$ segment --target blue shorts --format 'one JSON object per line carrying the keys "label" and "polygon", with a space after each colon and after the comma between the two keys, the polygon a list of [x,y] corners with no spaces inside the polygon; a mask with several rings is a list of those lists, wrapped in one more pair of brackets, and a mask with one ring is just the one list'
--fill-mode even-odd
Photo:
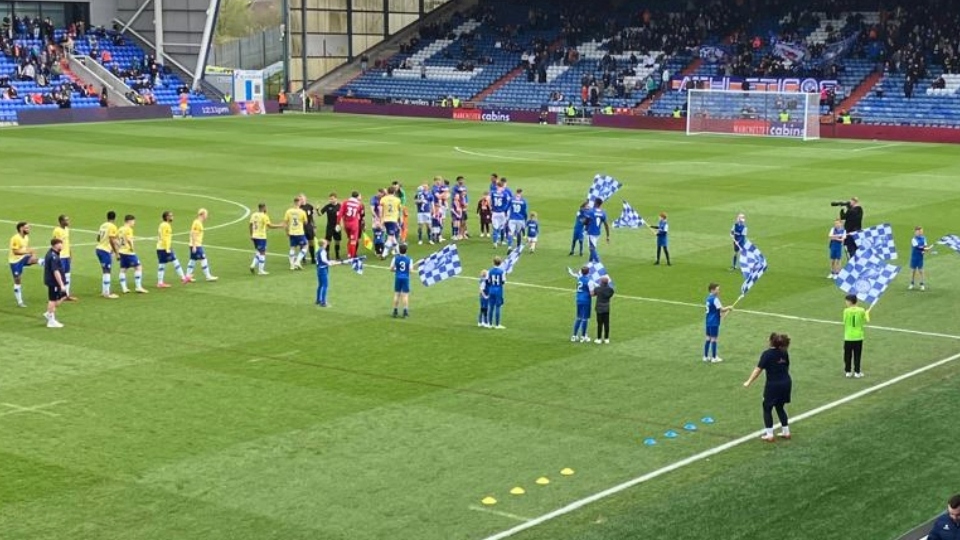
{"label": "blue shorts", "polygon": [[480,295],[479,299],[480,309],[483,310],[487,310],[489,302],[489,297],[486,298]]}
{"label": "blue shorts", "polygon": [[910,268],[914,270],[922,270],[924,267],[924,257],[911,256]]}
{"label": "blue shorts", "polygon": [[504,300],[502,294],[496,293],[490,292],[492,293],[488,293],[488,297],[487,304],[488,302],[488,307],[501,306],[504,304]]}
{"label": "blue shorts", "polygon": [[718,325],[716,326],[706,326],[706,337],[716,338],[719,336],[720,326]]}
{"label": "blue shorts", "polygon": [[577,314],[577,319],[590,319],[591,315],[591,303],[588,302],[586,303],[577,302],[576,306]]}
{"label": "blue shorts", "polygon": [[190,256],[190,260],[205,260],[206,258],[205,253],[203,247],[197,247],[191,249]]}
{"label": "blue shorts", "polygon": [[398,222],[384,222],[384,228],[386,236],[390,236],[397,237],[400,231]]}
{"label": "blue shorts", "polygon": [[25,267],[31,265],[30,260],[32,256],[30,255],[24,255],[20,260],[15,263],[10,263],[11,272],[14,278],[19,278],[22,274]]}
{"label": "blue shorts", "polygon": [[399,277],[395,278],[394,289],[394,293],[409,293],[410,289],[409,283],[409,278],[403,278]]}
{"label": "blue shorts", "polygon": [[65,258],[61,258],[61,270],[64,275],[71,272],[72,265],[71,264],[71,257],[67,257]]}
{"label": "blue shorts", "polygon": [[172,250],[168,252],[163,250],[158,250],[156,251],[159,264],[164,264],[171,263],[177,260],[175,254]]}
{"label": "blue shorts", "polygon": [[829,247],[829,256],[831,260],[838,260],[842,258],[842,244],[836,244],[831,243]]}
{"label": "blue shorts", "polygon": [[668,247],[668,239],[666,236],[662,236],[658,235],[656,241],[657,246],[660,247]]}
{"label": "blue shorts", "polygon": [[307,245],[307,240],[305,235],[289,235],[289,243],[290,247],[302,247]]}
{"label": "blue shorts", "polygon": [[267,244],[267,239],[252,239],[253,244],[256,251],[263,254],[266,250]]}
{"label": "blue shorts", "polygon": [[112,267],[113,258],[113,254],[110,252],[98,249],[97,248],[96,254],[101,267],[105,272],[109,272]]}
{"label": "blue shorts", "polygon": [[138,256],[134,254],[120,254],[120,268],[123,269],[135,268],[141,265]]}
{"label": "blue shorts", "polygon": [[743,242],[743,239],[738,240],[734,239],[733,244],[733,250],[736,254],[740,252],[740,248]]}

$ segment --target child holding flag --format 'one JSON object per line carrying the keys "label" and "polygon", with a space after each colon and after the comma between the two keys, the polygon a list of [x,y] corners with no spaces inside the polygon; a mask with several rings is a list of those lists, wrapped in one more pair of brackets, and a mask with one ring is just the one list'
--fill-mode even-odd
{"label": "child holding flag", "polygon": [[919,273],[920,281],[920,290],[925,292],[924,259],[925,253],[933,247],[928,245],[921,225],[915,228],[915,235],[911,242],[912,249],[911,256],[910,267],[912,271],[911,280],[908,290],[914,290],[916,278]]}

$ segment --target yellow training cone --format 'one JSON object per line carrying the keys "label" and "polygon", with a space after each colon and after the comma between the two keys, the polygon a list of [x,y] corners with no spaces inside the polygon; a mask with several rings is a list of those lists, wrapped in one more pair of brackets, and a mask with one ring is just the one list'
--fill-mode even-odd
{"label": "yellow training cone", "polygon": [[521,495],[525,494],[525,490],[521,487],[517,486],[510,490],[510,494],[515,495]]}
{"label": "yellow training cone", "polygon": [[494,497],[490,496],[486,497],[481,501],[483,505],[494,505],[498,502],[497,501]]}
{"label": "yellow training cone", "polygon": [[536,480],[536,484],[543,486],[543,485],[547,485],[551,482],[550,481],[547,477],[541,477]]}
{"label": "yellow training cone", "polygon": [[560,475],[567,476],[571,476],[575,474],[574,470],[570,468],[565,468],[560,471]]}

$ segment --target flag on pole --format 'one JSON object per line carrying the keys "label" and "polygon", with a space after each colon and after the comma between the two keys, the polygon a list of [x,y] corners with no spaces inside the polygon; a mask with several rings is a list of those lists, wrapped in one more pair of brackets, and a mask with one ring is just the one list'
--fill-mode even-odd
{"label": "flag on pole", "polygon": [[894,242],[892,227],[889,223],[885,223],[851,233],[850,234],[856,243],[858,249],[866,249],[871,251],[875,257],[881,260],[896,260],[898,257]]}
{"label": "flag on pole", "polygon": [[615,194],[623,185],[611,176],[597,174],[594,178],[587,195],[588,200],[592,207],[592,202],[597,198],[605,201]]}
{"label": "flag on pole", "polygon": [[507,274],[511,273],[515,265],[519,260],[523,250],[524,246],[521,244],[520,246],[511,250],[504,261],[503,266],[504,273]]}
{"label": "flag on pole", "polygon": [[741,289],[741,296],[745,296],[747,293],[762,276],[768,268],[767,260],[758,247],[747,239],[741,247],[740,258],[740,269],[744,279]]}
{"label": "flag on pole", "polygon": [[[613,283],[612,279],[601,262],[590,262],[586,265],[589,269],[588,278],[589,276],[592,286],[599,285],[600,278],[605,276],[610,280],[609,283],[613,287]],[[577,278],[581,276],[580,272],[568,267],[568,272],[572,277]]]}
{"label": "flag on pole", "polygon": [[646,222],[631,206],[628,202],[624,200],[621,216],[613,222],[613,228],[637,228],[646,226]]}
{"label": "flag on pole", "polygon": [[874,305],[886,290],[902,268],[888,263],[869,249],[858,251],[839,273],[835,281],[836,285],[847,294],[855,294],[860,300]]}
{"label": "flag on pole", "polygon": [[451,244],[418,262],[418,274],[420,279],[424,286],[429,286],[462,273],[462,268],[456,244]]}
{"label": "flag on pole", "polygon": [[941,245],[945,245],[956,251],[960,254],[960,236],[954,235],[946,235],[941,238],[937,243]]}

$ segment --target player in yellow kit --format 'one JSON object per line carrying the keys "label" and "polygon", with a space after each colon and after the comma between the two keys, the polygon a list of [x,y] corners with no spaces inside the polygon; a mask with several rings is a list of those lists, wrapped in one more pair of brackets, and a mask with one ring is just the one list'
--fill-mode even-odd
{"label": "player in yellow kit", "polygon": [[64,285],[65,301],[77,301],[76,297],[71,295],[71,271],[72,265],[70,231],[70,220],[68,216],[61,214],[58,218],[58,226],[53,229],[52,238],[61,240],[62,246],[60,253],[61,268]]}
{"label": "player in yellow kit", "polygon": [[401,202],[400,198],[396,196],[396,187],[392,185],[387,188],[387,194],[381,198],[379,204],[380,214],[383,224],[386,237],[386,241],[384,247],[384,256],[388,255],[391,251],[396,249],[399,245]]}
{"label": "player in yellow kit", "polygon": [[307,254],[307,241],[304,227],[307,220],[306,212],[300,208],[300,200],[297,196],[293,201],[293,206],[287,210],[284,216],[284,223],[289,240],[290,247],[289,254],[290,270],[298,270],[302,269],[302,262]]}
{"label": "player in yellow kit", "polygon": [[124,225],[118,229],[118,251],[120,259],[120,268],[119,277],[122,293],[126,294],[130,292],[127,283],[127,270],[134,269],[135,292],[142,294],[149,293],[142,285],[142,265],[135,251],[134,234],[135,216],[127,214],[124,219]]}
{"label": "player in yellow kit", "polygon": [[16,234],[12,236],[9,243],[8,262],[10,266],[14,282],[14,293],[18,307],[26,307],[23,301],[22,292],[21,281],[23,269],[38,262],[37,258],[33,249],[29,247],[29,241],[30,225],[26,222],[20,222],[16,224]]}
{"label": "player in yellow kit", "polygon": [[172,248],[172,231],[173,211],[164,211],[162,214],[162,221],[159,226],[158,231],[158,237],[156,249],[158,261],[158,277],[157,288],[167,288],[171,286],[164,281],[166,265],[172,263],[182,283],[186,285],[189,281],[184,272],[183,269]]}
{"label": "player in yellow kit", "polygon": [[284,224],[273,224],[267,212],[267,208],[265,203],[259,203],[257,212],[253,213],[249,222],[249,230],[251,239],[255,249],[255,253],[250,268],[250,272],[259,275],[269,275],[265,270],[267,238],[267,233],[269,229],[280,228],[284,228]]}
{"label": "player in yellow kit", "polygon": [[107,213],[106,217],[107,221],[102,224],[98,231],[96,250],[96,254],[102,269],[102,296],[111,300],[119,297],[111,292],[111,275],[112,263],[115,256],[119,257],[118,252],[118,229],[115,224],[116,216],[116,212],[111,210]]}
{"label": "player in yellow kit", "polygon": [[206,281],[215,281],[219,278],[212,275],[210,271],[208,262],[203,248],[204,228],[204,223],[208,216],[208,212],[204,207],[198,210],[196,219],[191,224],[189,245],[190,249],[190,260],[187,267],[186,276],[190,282],[194,281],[193,272],[197,261],[200,261],[201,268],[205,275]]}

